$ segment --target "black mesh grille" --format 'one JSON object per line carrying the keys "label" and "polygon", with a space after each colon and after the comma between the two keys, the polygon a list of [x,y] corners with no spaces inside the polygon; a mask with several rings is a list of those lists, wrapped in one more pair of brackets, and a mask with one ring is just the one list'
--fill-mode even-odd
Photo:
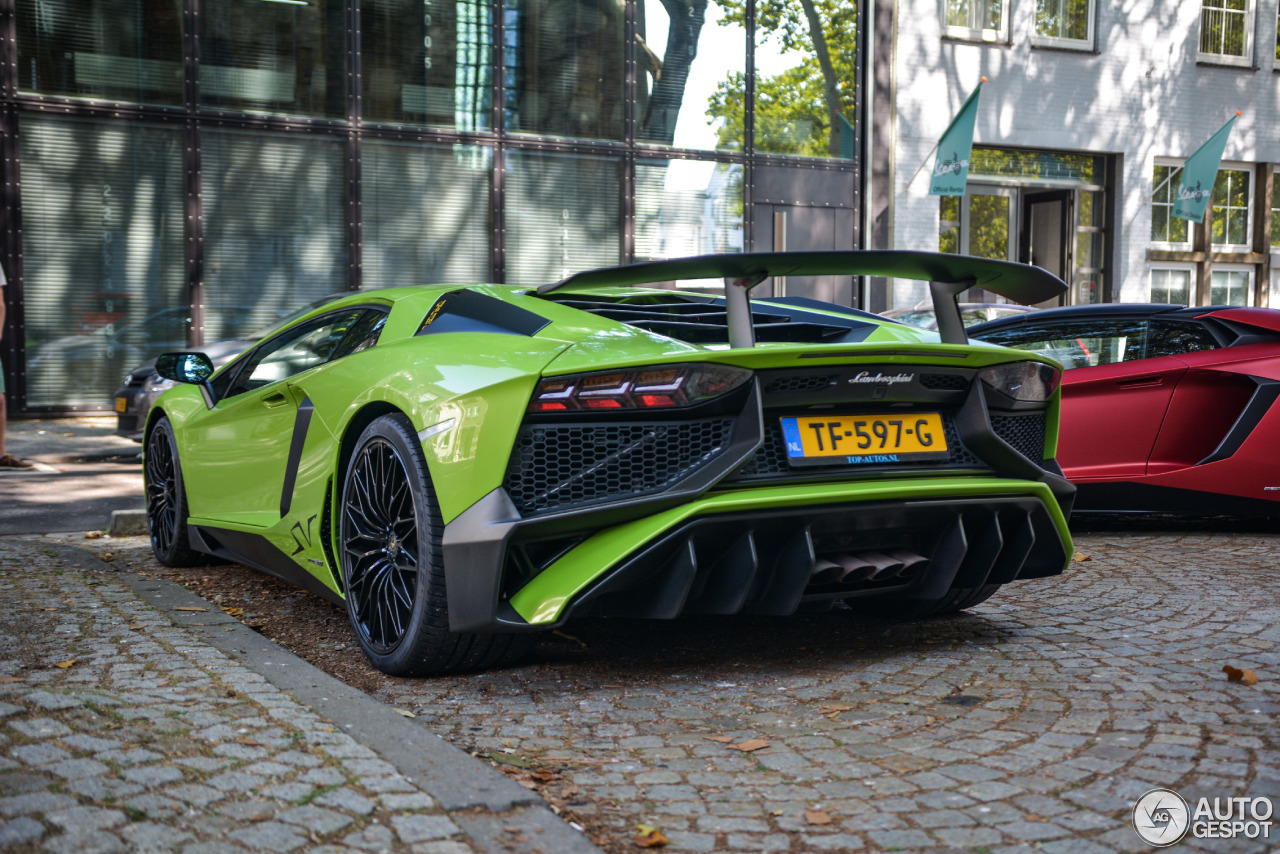
{"label": "black mesh grille", "polygon": [[811,391],[825,388],[835,383],[838,379],[834,376],[822,375],[801,375],[795,376],[780,377],[769,382],[765,388],[765,393]]}
{"label": "black mesh grille", "polygon": [[517,509],[527,514],[660,492],[709,463],[725,449],[732,436],[733,419],[721,418],[693,422],[660,424],[535,424],[522,427],[503,483]]}
{"label": "black mesh grille", "polygon": [[933,390],[965,390],[968,386],[968,379],[963,376],[951,374],[925,374],[920,377],[920,383],[926,388]]}
{"label": "black mesh grille", "polygon": [[990,419],[994,432],[1023,455],[1034,461],[1040,462],[1044,458],[1045,426],[1046,414],[1042,411],[1011,415],[991,413]]}
{"label": "black mesh grille", "polygon": [[[763,444],[747,462],[729,477],[726,482],[750,481],[754,480],[807,479],[834,471],[849,472],[851,467],[844,463],[836,463],[830,466],[817,466],[800,469],[791,467],[788,462],[781,426],[777,418],[766,415],[765,436]],[[919,463],[918,465],[945,467],[966,467],[983,466],[982,462],[963,445],[953,419],[949,414],[942,414],[942,420],[950,455],[949,459]]]}

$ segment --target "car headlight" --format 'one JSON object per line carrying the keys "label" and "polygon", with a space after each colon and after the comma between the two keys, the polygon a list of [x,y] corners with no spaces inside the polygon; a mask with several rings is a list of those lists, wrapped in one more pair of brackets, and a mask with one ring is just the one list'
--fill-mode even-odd
{"label": "car headlight", "polygon": [[545,378],[538,385],[528,409],[532,413],[542,413],[591,410],[661,409],[695,405],[730,393],[748,381],[752,375],[750,371],[733,367],[711,364],[648,367]]}
{"label": "car headlight", "polygon": [[1062,371],[1054,367],[1040,362],[1024,361],[997,365],[983,369],[978,373],[981,380],[990,388],[1018,401],[1046,401],[1058,387]]}
{"label": "car headlight", "polygon": [[154,392],[158,392],[167,390],[177,384],[173,380],[162,378],[157,375],[151,377],[147,385],[148,390]]}

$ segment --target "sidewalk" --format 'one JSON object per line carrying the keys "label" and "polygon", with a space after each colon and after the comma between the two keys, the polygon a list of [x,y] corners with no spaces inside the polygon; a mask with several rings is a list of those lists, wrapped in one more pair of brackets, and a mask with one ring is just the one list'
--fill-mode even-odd
{"label": "sidewalk", "polygon": [[519,851],[528,854],[585,854],[598,849],[554,815],[539,797],[442,740],[394,709],[334,680],[176,584],[120,572],[82,549],[38,538],[0,537],[0,849],[63,852],[162,850],[189,852],[396,851],[448,854]]}
{"label": "sidewalk", "polygon": [[139,444],[115,435],[116,417],[108,415],[63,419],[9,420],[6,432],[7,451],[36,463],[32,469],[0,469],[0,535],[108,529],[114,511],[132,511],[140,523],[143,504],[143,479]]}

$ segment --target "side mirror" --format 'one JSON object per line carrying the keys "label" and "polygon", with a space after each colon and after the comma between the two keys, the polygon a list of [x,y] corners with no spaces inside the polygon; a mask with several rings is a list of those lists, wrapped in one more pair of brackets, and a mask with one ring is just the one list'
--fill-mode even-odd
{"label": "side mirror", "polygon": [[163,378],[183,383],[194,384],[204,384],[214,372],[215,368],[208,356],[198,352],[164,353],[156,359],[156,373]]}

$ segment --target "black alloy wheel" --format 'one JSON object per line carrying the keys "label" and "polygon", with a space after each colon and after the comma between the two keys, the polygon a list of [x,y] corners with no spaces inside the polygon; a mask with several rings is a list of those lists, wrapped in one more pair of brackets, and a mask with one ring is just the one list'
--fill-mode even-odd
{"label": "black alloy wheel", "polygon": [[347,467],[341,498],[339,535],[340,559],[348,615],[361,647],[375,668],[394,676],[418,676],[485,668],[516,659],[529,647],[529,636],[508,634],[481,635],[450,632],[441,545],[443,526],[422,448],[409,419],[395,412],[375,419],[360,435]]}
{"label": "black alloy wheel", "polygon": [[355,626],[365,642],[376,654],[385,655],[400,645],[413,619],[417,599],[420,546],[417,515],[405,463],[392,442],[377,435],[364,443],[351,463],[343,511],[342,541],[347,583],[347,594]]}
{"label": "black alloy wheel", "polygon": [[202,562],[202,556],[191,548],[187,529],[187,509],[176,442],[172,425],[167,417],[161,417],[154,426],[145,446],[144,479],[148,530],[153,552],[162,565],[177,567],[197,565]]}

